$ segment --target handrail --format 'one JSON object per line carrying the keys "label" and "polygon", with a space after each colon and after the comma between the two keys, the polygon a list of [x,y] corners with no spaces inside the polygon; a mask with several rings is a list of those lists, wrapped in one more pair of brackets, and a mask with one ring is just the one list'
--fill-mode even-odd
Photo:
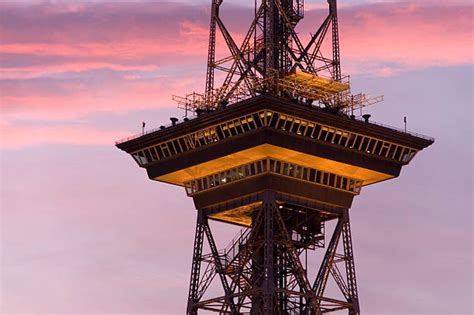
{"label": "handrail", "polygon": [[[225,248],[223,251],[227,259],[228,257],[231,262],[239,252],[239,250],[235,251],[235,246],[244,244],[249,237],[250,235],[251,229],[247,228],[245,231],[241,230],[240,231],[229,243]],[[231,254],[232,251],[232,256]]]}
{"label": "handrail", "polygon": [[[162,130],[162,128],[160,127],[164,126],[165,128],[163,129],[168,129],[166,128],[170,127],[174,125],[172,123],[168,123],[170,124],[163,125],[157,128],[152,128],[154,129],[147,130],[141,133],[135,134],[125,138],[115,141],[116,146],[117,145],[133,140],[152,133]],[[189,120],[192,120],[198,117],[191,117],[193,118],[189,118]]]}
{"label": "handrail", "polygon": [[[432,137],[418,133],[410,131],[406,131],[402,129],[385,124],[381,123],[372,120],[367,124],[371,124],[379,126],[393,130],[401,133],[406,134],[420,138],[430,141],[436,140]],[[163,128],[160,127],[148,130],[138,134],[133,135],[123,139],[116,141],[115,144],[117,145],[133,140],[152,133],[159,131]],[[354,120],[361,122],[365,122],[362,118],[358,117],[355,117]],[[174,125],[170,124],[172,123],[165,125],[164,124],[165,129]],[[197,117],[194,117],[189,120],[195,119]]]}
{"label": "handrail", "polygon": [[[379,126],[393,130],[404,134],[408,134],[416,137],[431,141],[432,141],[436,140],[432,137],[418,133],[410,131],[406,131],[403,129],[395,127],[386,124],[380,123],[372,120],[367,124],[371,124]],[[354,119],[361,122],[365,122],[365,120],[359,117],[357,117]]]}

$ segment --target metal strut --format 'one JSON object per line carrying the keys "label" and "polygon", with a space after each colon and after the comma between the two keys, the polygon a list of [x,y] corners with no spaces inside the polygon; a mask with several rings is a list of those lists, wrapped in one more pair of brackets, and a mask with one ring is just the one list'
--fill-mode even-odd
{"label": "metal strut", "polygon": [[[347,309],[350,315],[360,315],[350,225],[348,210],[343,210],[337,219],[336,225],[314,283],[311,285],[306,268],[301,255],[309,248],[301,247],[301,239],[293,237],[297,231],[301,231],[301,223],[312,222],[313,214],[305,216],[306,220],[295,224],[294,218],[301,213],[277,204],[274,191],[265,191],[262,204],[253,209],[252,227],[239,234],[224,251],[218,251],[207,219],[200,211],[198,216],[187,315],[196,315],[199,309],[217,312],[224,314],[235,314],[248,313],[254,315],[285,314],[307,314],[315,315]],[[201,301],[201,299],[214,278],[219,278],[225,295]],[[331,275],[345,299],[339,300],[325,296],[325,290]],[[211,252],[205,255],[201,254],[205,235]],[[202,261],[209,264],[200,276]],[[343,247],[343,254],[338,251],[339,247]],[[321,229],[318,233],[326,230]]]}
{"label": "metal strut", "polygon": [[[303,44],[296,30],[297,25],[303,17],[304,0],[255,0],[254,17],[241,44],[237,43],[220,15],[223,0],[212,0],[206,80],[206,88],[204,93],[194,92],[183,97],[173,96],[179,107],[185,109],[187,115],[190,111],[200,113],[224,109],[229,105],[262,94],[270,94],[297,102],[328,108],[334,113],[347,114],[347,110],[370,105],[366,102],[348,102],[350,91],[350,84],[346,76],[342,76],[341,70],[337,0],[327,0],[329,11],[328,15],[307,44]],[[221,60],[216,60],[216,49],[222,46],[217,44],[217,35],[219,31],[228,51]],[[294,78],[294,86],[288,87],[283,81]],[[332,52],[325,53],[323,46],[332,47]],[[217,75],[215,71],[222,71],[221,75]],[[328,88],[338,86],[336,90]],[[308,88],[313,92],[308,94]],[[221,55],[220,50],[217,55]]]}
{"label": "metal strut", "polygon": [[199,301],[198,296],[199,283],[200,277],[200,273],[202,257],[202,251],[203,245],[204,231],[203,216],[202,211],[198,211],[198,216],[197,220],[195,236],[193,253],[193,257],[191,275],[187,307],[187,315],[196,315],[198,310],[194,309],[194,305]]}

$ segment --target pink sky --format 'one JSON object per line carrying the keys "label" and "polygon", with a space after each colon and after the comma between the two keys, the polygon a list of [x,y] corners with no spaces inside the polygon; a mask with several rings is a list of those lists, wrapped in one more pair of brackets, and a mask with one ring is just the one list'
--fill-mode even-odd
{"label": "pink sky", "polygon": [[[1,277],[0,314],[28,313],[35,314],[62,313],[101,314],[123,313],[182,314],[186,300],[195,216],[192,203],[181,189],[151,182],[130,158],[113,147],[114,141],[140,131],[142,120],[151,128],[168,123],[168,117],[182,115],[171,101],[171,95],[201,91],[204,85],[208,19],[208,2],[90,1],[27,1],[0,3],[0,108],[2,273]],[[386,102],[370,109],[376,120],[400,127],[403,116],[408,116],[409,128],[437,137],[435,145],[419,155],[397,180],[366,188],[356,201],[352,212],[356,260],[362,305],[367,314],[470,314],[472,310],[472,142],[473,4],[469,1],[433,1],[341,1],[340,16],[343,72],[351,75],[354,88],[374,95],[385,94]],[[249,8],[231,5],[224,13],[230,29],[238,36],[242,34],[241,21],[248,21]],[[321,1],[312,1],[300,30],[302,37],[317,27],[323,12],[318,9]]]}

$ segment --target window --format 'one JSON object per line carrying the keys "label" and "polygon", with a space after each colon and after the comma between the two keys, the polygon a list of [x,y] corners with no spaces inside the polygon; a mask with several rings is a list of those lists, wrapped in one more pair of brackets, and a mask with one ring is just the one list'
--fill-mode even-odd
{"label": "window", "polygon": [[152,161],[151,155],[148,149],[145,149],[144,152],[145,156],[147,160],[147,164],[148,163]]}
{"label": "window", "polygon": [[329,180],[328,185],[334,187],[335,185],[335,175],[333,174],[329,174]]}
{"label": "window", "polygon": [[338,130],[337,130],[334,137],[333,143],[338,144],[339,144],[340,140],[341,140],[342,132]]}
{"label": "window", "polygon": [[270,171],[276,172],[275,171],[275,160],[271,159],[270,162]]}
{"label": "window", "polygon": [[256,168],[254,163],[250,164],[250,173],[251,175],[255,175],[256,173]]}
{"label": "window", "polygon": [[150,147],[152,148],[149,148],[150,153],[153,161],[159,160],[155,150],[154,147]]}
{"label": "window", "polygon": [[240,122],[241,126],[243,130],[243,132],[247,132],[251,130],[251,126],[250,128],[249,123],[247,119],[242,119]]}
{"label": "window", "polygon": [[232,169],[229,171],[230,175],[230,180],[233,181],[234,181],[239,179],[237,169],[233,168],[235,169]]}
{"label": "window", "polygon": [[308,168],[305,168],[304,166],[303,171],[303,179],[308,180],[309,172],[308,173]]}
{"label": "window", "polygon": [[319,134],[321,131],[321,127],[322,129],[321,125],[317,124],[316,124],[313,131],[311,135],[311,138],[314,138],[319,139]]}
{"label": "window", "polygon": [[307,127],[305,133],[304,131],[304,136],[309,137],[313,137],[312,135],[314,131],[315,125],[311,123],[309,123]]}
{"label": "window", "polygon": [[298,128],[296,132],[299,135],[304,135],[306,134],[306,130],[308,125],[308,123],[304,121],[301,121],[301,123]]}
{"label": "window", "polygon": [[[301,120],[295,119],[292,125],[291,124],[291,128],[290,132],[296,134],[298,134],[298,132],[301,125]],[[301,132],[299,133],[300,135],[301,133]]]}
{"label": "window", "polygon": [[258,128],[264,127],[263,126],[263,124],[261,120],[261,116],[262,114],[259,115],[258,113],[254,113],[252,117],[253,117],[253,120],[255,124],[255,129]]}
{"label": "window", "polygon": [[310,169],[309,176],[309,180],[313,182],[317,181],[316,180],[316,173],[317,171],[313,169]]}
{"label": "window", "polygon": [[376,141],[375,139],[370,139],[370,142],[369,143],[366,151],[368,152],[366,153],[373,153]]}
{"label": "window", "polygon": [[392,159],[396,151],[397,146],[393,144],[391,144],[388,154],[388,158],[391,158]]}
{"label": "window", "polygon": [[161,145],[161,151],[163,152],[163,156],[166,158],[170,156],[170,152],[166,143],[162,144]]}
{"label": "window", "polygon": [[276,161],[275,168],[276,166],[275,171],[276,173],[280,173],[281,175],[281,163],[280,161]]}
{"label": "window", "polygon": [[349,133],[345,132],[342,132],[341,136],[341,140],[340,140],[339,144],[343,146],[347,146],[347,144],[349,137]]}
{"label": "window", "polygon": [[168,147],[170,151],[171,155],[176,155],[177,152],[176,151],[172,141],[171,141],[169,142],[168,143]]}
{"label": "window", "polygon": [[244,168],[243,166],[239,166],[237,170],[239,179],[246,177],[244,175]]}
{"label": "window", "polygon": [[399,146],[398,145],[394,155],[393,159],[399,161],[400,159],[403,148],[404,147]]}
{"label": "window", "polygon": [[267,159],[268,160],[263,160],[262,163],[262,172],[267,172],[268,170],[268,166],[269,160]]}
{"label": "window", "polygon": [[287,163],[283,163],[283,168],[281,173],[284,175],[290,175],[288,174],[289,170],[289,167]]}
{"label": "window", "polygon": [[362,142],[361,149],[359,150],[364,151],[366,152],[367,150],[367,148],[369,144],[370,138],[366,137],[364,137]]}
{"label": "window", "polygon": [[246,177],[251,175],[250,168],[250,166],[249,165],[245,165],[244,168],[244,173]]}
{"label": "window", "polygon": [[297,166],[293,169],[295,169],[295,174],[293,175],[297,178],[300,178],[301,179],[303,175],[302,167],[301,166]]}
{"label": "window", "polygon": [[353,145],[353,147],[354,149],[359,150],[359,148],[362,142],[362,136],[358,135],[357,134]]}
{"label": "window", "polygon": [[328,129],[327,134],[325,139],[323,139],[327,142],[333,143],[334,142],[333,138],[334,140],[335,132],[336,132],[335,129],[329,128]]}
{"label": "window", "polygon": [[288,175],[293,177],[297,177],[297,175],[295,173],[295,166],[291,164],[289,164],[288,167]]}
{"label": "window", "polygon": [[323,173],[323,179],[322,184],[328,185],[329,181],[329,174],[327,173]]}
{"label": "window", "polygon": [[285,126],[287,121],[287,117],[283,115],[280,115],[280,119],[278,120],[276,128],[279,129],[285,130],[286,126]]}
{"label": "window", "polygon": [[316,180],[315,178],[316,183],[322,184],[322,173],[320,171],[316,171]]}
{"label": "window", "polygon": [[375,149],[373,153],[377,155],[380,155],[381,150],[383,145],[383,141],[378,140],[376,144]]}
{"label": "window", "polygon": [[380,156],[386,157],[388,152],[388,150],[390,146],[390,145],[391,144],[384,142],[382,146],[382,148],[380,152]]}
{"label": "window", "polygon": [[322,127],[319,135],[318,139],[322,141],[325,141],[326,138],[328,133],[328,128],[324,127]]}
{"label": "window", "polygon": [[346,177],[345,179],[343,176],[342,181],[342,186],[341,188],[346,190],[348,189],[347,185],[348,181]]}
{"label": "window", "polygon": [[275,128],[279,119],[279,114],[277,113],[268,112],[270,115],[270,113],[272,114],[270,118],[269,125],[271,127]]}

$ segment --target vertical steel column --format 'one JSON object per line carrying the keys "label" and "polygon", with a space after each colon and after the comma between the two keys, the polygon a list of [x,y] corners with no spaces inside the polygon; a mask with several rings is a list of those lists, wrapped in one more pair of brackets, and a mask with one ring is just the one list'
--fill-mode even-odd
{"label": "vertical steel column", "polygon": [[265,78],[271,78],[276,70],[275,58],[277,58],[277,55],[275,55],[275,38],[276,36],[274,27],[275,23],[275,13],[276,9],[275,7],[274,0],[265,0],[264,27],[264,44],[266,52],[265,55]]}
{"label": "vertical steel column", "polygon": [[210,29],[209,40],[208,56],[207,65],[206,88],[206,94],[209,98],[213,92],[214,86],[215,63],[216,51],[216,20],[218,16],[219,12],[219,7],[222,0],[212,0],[211,11]]}
{"label": "vertical steel column", "polygon": [[208,223],[206,218],[205,222],[203,225],[204,229],[204,233],[206,234],[216,268],[216,270],[221,280],[225,295],[224,298],[225,302],[223,306],[223,311],[227,311],[227,308],[230,308],[230,314],[234,315],[238,314],[232,295],[226,276],[226,271],[224,266],[223,266],[221,258],[226,258],[220,256],[218,251]]}
{"label": "vertical steel column", "polygon": [[204,220],[202,211],[198,210],[193,253],[193,257],[191,275],[187,307],[187,315],[193,315],[197,314],[197,309],[194,308],[194,304],[198,302],[198,291],[199,287],[200,273],[202,257],[202,253],[204,234]]}
{"label": "vertical steel column", "polygon": [[275,249],[274,240],[274,211],[276,211],[276,204],[274,192],[267,191],[265,193],[263,205],[264,217],[264,278],[262,287],[263,307],[263,315],[271,315],[275,314],[275,280],[274,273],[275,257],[274,253]]}
{"label": "vertical steel column", "polygon": [[347,208],[343,214],[344,223],[342,228],[343,242],[345,261],[346,272],[347,280],[347,286],[349,299],[348,301],[352,306],[349,311],[350,315],[356,315],[360,314],[357,285],[356,278],[354,261],[351,232],[349,214]]}
{"label": "vertical steel column", "polygon": [[333,57],[333,80],[340,81],[342,77],[341,74],[340,56],[339,33],[338,25],[337,4],[337,0],[329,0],[330,12],[332,19],[332,35]]}

